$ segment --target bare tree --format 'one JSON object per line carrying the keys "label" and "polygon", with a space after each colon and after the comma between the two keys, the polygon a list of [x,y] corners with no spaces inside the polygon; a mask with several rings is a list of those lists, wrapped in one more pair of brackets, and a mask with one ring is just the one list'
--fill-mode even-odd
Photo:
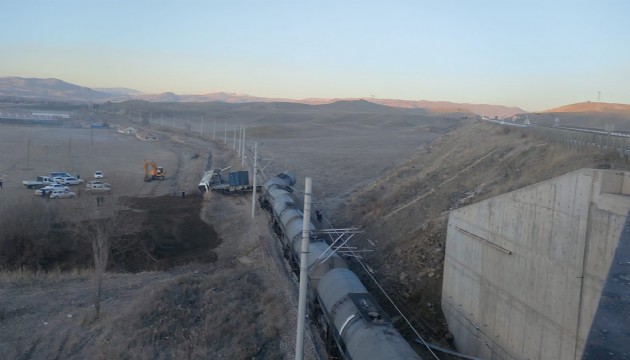
{"label": "bare tree", "polygon": [[94,305],[95,303],[96,318],[99,318],[100,314],[100,307],[102,299],[102,287],[104,274],[105,274],[109,257],[110,247],[110,236],[112,236],[115,229],[114,224],[115,220],[111,218],[106,218],[102,219],[94,219],[92,233],[90,234],[93,253],[95,270],[94,274],[96,284]]}
{"label": "bare tree", "polygon": [[103,281],[107,268],[112,246],[119,239],[128,234],[133,233],[136,229],[135,225],[124,216],[121,216],[119,209],[116,204],[116,199],[112,196],[104,196],[97,207],[92,204],[86,213],[87,217],[83,222],[77,223],[77,235],[85,238],[91,243],[94,263],[94,278],[95,284],[94,295],[94,302],[96,314],[96,318],[100,318],[100,311],[102,299],[103,287]]}

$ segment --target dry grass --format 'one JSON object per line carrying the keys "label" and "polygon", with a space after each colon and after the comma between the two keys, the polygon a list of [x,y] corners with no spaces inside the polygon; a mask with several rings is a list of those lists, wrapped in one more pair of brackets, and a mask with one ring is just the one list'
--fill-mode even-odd
{"label": "dry grass", "polygon": [[[266,287],[263,278],[257,274],[257,269],[224,268],[209,275],[182,275],[137,296],[130,306],[124,309],[119,317],[109,319],[110,324],[104,323],[105,333],[97,340],[97,348],[102,358],[139,359],[192,359],[200,358],[227,359],[271,359],[284,358],[276,338],[284,325],[283,311],[272,290]],[[274,319],[270,323],[263,319]]]}
{"label": "dry grass", "polygon": [[378,181],[359,191],[346,204],[345,213],[354,225],[367,223],[366,236],[378,245],[376,255],[369,259],[394,294],[410,311],[423,313],[434,328],[445,331],[444,322],[440,317],[438,304],[440,303],[444,249],[446,234],[446,218],[450,210],[546,180],[580,168],[605,166],[615,169],[630,169],[629,165],[611,155],[589,148],[578,152],[527,134],[521,129],[472,123],[441,138]]}
{"label": "dry grass", "polygon": [[46,284],[53,284],[62,282],[68,279],[87,278],[91,277],[93,273],[93,269],[87,268],[75,268],[69,271],[62,271],[57,267],[48,271],[34,271],[23,268],[15,270],[4,271],[0,271],[0,285],[8,287],[21,287],[36,286]]}

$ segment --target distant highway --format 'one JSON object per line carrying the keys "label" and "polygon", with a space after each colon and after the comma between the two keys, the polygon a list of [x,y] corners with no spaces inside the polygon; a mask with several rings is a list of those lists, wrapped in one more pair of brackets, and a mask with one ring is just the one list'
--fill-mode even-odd
{"label": "distant highway", "polygon": [[589,128],[570,126],[555,126],[544,124],[535,123],[529,124],[520,124],[507,121],[497,120],[493,120],[489,119],[484,121],[486,121],[502,125],[512,126],[519,127],[533,127],[550,128],[563,130],[574,131],[597,134],[603,135],[607,135],[619,137],[630,138],[630,132],[626,131],[616,131],[608,132],[602,129],[593,128]]}

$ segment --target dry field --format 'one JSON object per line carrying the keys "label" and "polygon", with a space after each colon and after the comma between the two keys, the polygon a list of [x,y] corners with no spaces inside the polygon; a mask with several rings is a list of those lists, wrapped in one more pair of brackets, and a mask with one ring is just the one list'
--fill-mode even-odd
{"label": "dry field", "polygon": [[[196,185],[204,169],[239,165],[230,142],[201,140],[195,130],[177,131],[153,123],[148,128],[159,141],[143,141],[108,130],[58,128],[35,126],[0,125],[0,172],[5,182],[0,194],[3,234],[13,234],[2,246],[18,250],[1,254],[3,271],[0,275],[0,350],[10,358],[34,359],[47,358],[225,358],[248,359],[293,358],[297,283],[279,258],[263,212],[251,220],[251,197],[243,195],[226,197],[214,194],[203,199],[195,195]],[[255,140],[259,145],[259,164],[265,167],[259,180],[283,170],[293,170],[302,184],[305,176],[313,177],[316,203],[334,220],[337,209],[349,194],[385,173],[457,122],[446,121],[435,132],[427,123],[402,121],[390,122],[367,116],[315,118],[319,120],[298,123],[241,119],[248,128],[248,149]],[[89,181],[95,169],[103,171],[114,192],[98,207],[96,197],[83,192],[75,199],[46,200],[25,189],[21,181],[54,171],[67,171]],[[100,318],[95,318],[94,304],[95,288],[90,237],[85,235],[85,227],[71,225],[101,218],[112,211],[126,220],[125,235],[112,247],[108,270],[104,276]],[[166,181],[143,182],[143,159],[153,159],[167,170]],[[312,328],[306,339],[307,358],[325,357]],[[179,197],[181,189],[187,189],[187,199]],[[127,126],[124,116],[115,120]],[[36,240],[24,241],[23,233]]]}
{"label": "dry field", "polygon": [[[343,113],[306,113],[290,114],[262,109],[262,113],[222,113],[214,140],[208,125],[203,129],[174,117],[168,123],[143,123],[125,115],[101,114],[110,122],[142,128],[156,136],[158,141],[143,141],[108,130],[75,129],[34,126],[0,125],[0,173],[4,180],[0,200],[0,350],[7,358],[32,359],[65,358],[158,358],[273,359],[294,357],[297,284],[278,251],[264,214],[260,211],[251,219],[251,195],[198,197],[194,190],[204,169],[240,165],[233,148],[233,125],[247,125],[248,146],[246,168],[251,165],[253,142],[258,142],[259,182],[285,169],[297,173],[299,188],[307,175],[313,178],[315,203],[336,226],[359,226],[367,232],[352,245],[374,251],[365,255],[374,274],[419,331],[431,342],[449,346],[443,339],[446,330],[439,306],[446,217],[449,210],[584,167],[629,168],[628,164],[596,151],[578,152],[545,142],[524,132],[471,121],[459,127],[460,119],[392,117],[383,115]],[[54,171],[67,171],[89,181],[95,169],[104,171],[114,190],[99,207],[95,197],[82,192],[76,199],[46,200],[21,186],[21,181]],[[120,215],[122,235],[112,245],[108,271],[104,276],[100,316],[95,318],[95,276],[90,232],[96,220],[112,213]],[[143,159],[153,159],[167,170],[166,181],[143,182]],[[311,326],[305,342],[307,359],[326,358],[316,337],[317,329]],[[367,276],[364,281],[394,318],[400,319]],[[224,129],[220,123],[229,121],[227,144],[223,142]],[[402,331],[413,339],[413,334],[399,322]],[[187,199],[181,199],[180,190],[187,189]]]}

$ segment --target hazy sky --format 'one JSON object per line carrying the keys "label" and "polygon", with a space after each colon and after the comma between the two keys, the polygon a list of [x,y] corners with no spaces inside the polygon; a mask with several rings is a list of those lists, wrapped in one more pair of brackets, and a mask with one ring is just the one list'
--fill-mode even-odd
{"label": "hazy sky", "polygon": [[601,101],[630,103],[630,0],[536,0],[328,1],[257,1],[67,0],[4,1],[0,9],[0,76],[56,78],[87,87],[127,87],[150,93],[170,91],[181,94],[195,94],[222,91],[269,97],[307,98],[312,97],[369,97],[499,104],[517,106],[533,111],[589,100],[596,101],[601,90]]}

